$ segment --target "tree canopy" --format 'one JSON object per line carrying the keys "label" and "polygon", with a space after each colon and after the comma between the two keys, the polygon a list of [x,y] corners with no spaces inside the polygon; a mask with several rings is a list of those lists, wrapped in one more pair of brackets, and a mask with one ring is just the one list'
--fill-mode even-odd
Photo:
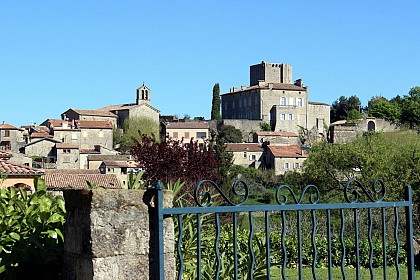
{"label": "tree canopy", "polygon": [[219,120],[221,119],[220,108],[220,87],[218,83],[216,83],[213,88],[212,104],[211,115],[211,120]]}
{"label": "tree canopy", "polygon": [[354,95],[347,98],[345,96],[341,96],[338,100],[334,101],[331,107],[330,116],[331,122],[334,122],[339,120],[343,120],[347,119],[348,115],[349,112],[354,109],[360,112],[361,110],[361,102],[359,98]]}
{"label": "tree canopy", "polygon": [[222,138],[225,143],[241,143],[242,141],[242,131],[238,129],[231,125],[224,125],[220,127],[219,132],[219,137]]}
{"label": "tree canopy", "polygon": [[368,103],[367,111],[368,115],[374,117],[384,119],[390,121],[399,121],[401,116],[400,107],[398,103],[396,102],[392,102],[388,101],[385,97],[381,96],[375,96],[371,98],[371,99]]}

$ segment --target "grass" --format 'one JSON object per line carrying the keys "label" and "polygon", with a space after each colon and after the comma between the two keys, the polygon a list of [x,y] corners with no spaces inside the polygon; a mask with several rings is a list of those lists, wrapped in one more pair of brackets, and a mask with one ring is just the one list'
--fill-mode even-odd
{"label": "grass", "polygon": [[[275,280],[282,279],[281,268],[277,267],[271,267],[271,279]],[[351,267],[345,267],[346,279],[350,280],[357,279],[356,274],[356,269]],[[328,268],[317,268],[316,275],[318,279],[328,279]],[[287,279],[298,279],[299,276],[297,268],[293,269],[286,269],[286,275]],[[302,268],[302,279],[314,279],[311,268]],[[340,267],[334,267],[332,270],[332,279],[343,279],[342,273]],[[395,267],[387,267],[387,275],[388,279],[397,279],[397,273]],[[371,279],[370,270],[366,268],[360,268],[360,279]],[[374,279],[384,279],[383,272],[383,268],[374,268]],[[403,266],[400,266],[400,279],[408,279],[407,272],[407,267]],[[417,279],[420,279],[420,271],[416,271],[415,275]]]}

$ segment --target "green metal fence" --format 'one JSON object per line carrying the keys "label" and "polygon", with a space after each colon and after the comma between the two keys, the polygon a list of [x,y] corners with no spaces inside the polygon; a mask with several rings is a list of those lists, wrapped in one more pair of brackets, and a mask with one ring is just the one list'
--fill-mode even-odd
{"label": "green metal fence", "polygon": [[[347,279],[345,268],[347,260],[351,257],[354,261],[356,279],[360,279],[361,257],[369,261],[363,265],[369,269],[371,279],[379,276],[374,274],[374,258],[380,257],[383,269],[383,279],[388,279],[387,270],[391,258],[399,280],[402,267],[407,270],[408,279],[414,279],[413,231],[412,216],[412,194],[411,187],[406,187],[404,201],[385,201],[385,184],[379,180],[374,182],[369,189],[356,180],[348,181],[343,190],[344,203],[319,203],[320,193],[315,185],[307,185],[298,196],[290,186],[282,185],[276,189],[276,204],[264,205],[246,205],[249,194],[249,189],[245,182],[235,180],[230,193],[241,201],[232,200],[213,181],[203,180],[195,187],[194,196],[197,207],[163,208],[162,186],[159,182],[155,187],[158,224],[158,262],[160,279],[164,279],[163,250],[164,246],[163,233],[163,218],[169,216],[173,217],[177,225],[177,279],[185,279],[186,260],[184,256],[192,252],[182,252],[182,246],[185,230],[188,215],[194,215],[195,237],[194,263],[196,267],[195,275],[197,279],[221,279],[222,268],[230,265],[233,269],[229,279],[242,279],[243,275],[239,270],[244,268],[243,263],[239,264],[239,255],[244,248],[238,245],[239,220],[246,216],[248,217],[247,248],[246,278],[251,279],[257,274],[255,266],[257,257],[261,260],[261,254],[264,254],[264,279],[270,279],[273,268],[272,258],[274,254],[281,256],[280,261],[273,266],[280,269],[281,279],[287,279],[286,269],[290,263],[290,249],[285,240],[289,235],[297,241],[296,257],[297,261],[295,265],[301,280],[303,267],[311,267],[313,279],[318,279],[317,266],[321,255],[325,255],[329,279],[333,279],[332,266],[339,264],[342,279]],[[202,263],[209,260],[203,260],[203,229],[203,220],[208,218],[210,214],[214,230],[212,238],[212,261],[215,269],[210,277],[207,271],[203,271]],[[264,252],[259,251],[256,257],[255,244],[256,216],[261,216],[263,221],[260,229],[264,232]],[[308,239],[311,244],[311,263],[303,263],[303,241]],[[220,249],[221,231],[227,229],[231,231],[232,243]],[[322,253],[317,246],[316,237],[322,233],[325,237],[327,252]],[[361,230],[367,237],[369,247],[368,252],[361,252]],[[332,254],[338,249],[333,247],[333,232],[338,233],[340,255]],[[402,250],[406,250],[406,266],[400,266]],[[232,248],[229,259],[221,257],[226,247]],[[339,228],[332,229],[332,213],[338,221]],[[221,204],[214,206],[214,198],[211,194],[212,191],[218,194],[218,200]],[[351,239],[354,245],[350,252],[346,244],[346,239]],[[220,221],[227,218],[230,226],[222,226]],[[280,224],[275,230],[272,226],[273,219]],[[273,240],[273,231],[280,240]],[[406,219],[399,219],[402,211]],[[380,244],[379,248],[375,248],[379,244],[373,240],[379,240]],[[374,255],[379,249],[381,256]],[[273,248],[274,243],[281,245]],[[389,255],[391,246],[393,255]],[[369,253],[368,257],[360,254]],[[391,230],[387,228],[391,222]],[[260,270],[257,278],[261,278]],[[321,216],[323,223],[319,223]]]}

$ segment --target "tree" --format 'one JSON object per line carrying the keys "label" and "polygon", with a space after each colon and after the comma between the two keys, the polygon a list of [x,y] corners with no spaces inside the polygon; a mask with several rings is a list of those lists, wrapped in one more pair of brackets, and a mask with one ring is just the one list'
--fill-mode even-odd
{"label": "tree", "polygon": [[135,139],[135,144],[131,151],[131,153],[142,166],[145,171],[143,176],[144,180],[150,183],[154,183],[160,179],[165,185],[177,182],[179,178],[181,182],[185,182],[185,186],[180,195],[188,192],[190,193],[192,189],[200,180],[207,179],[218,182],[221,175],[217,172],[220,165],[216,154],[214,150],[199,146],[198,142],[192,140],[186,145],[181,141],[168,138],[160,142],[153,136],[142,134],[139,141]]}
{"label": "tree", "polygon": [[338,120],[343,120],[347,119],[348,113],[353,109],[357,109],[360,113],[361,107],[361,102],[359,98],[357,96],[353,95],[348,98],[348,100],[345,96],[341,96],[338,100],[334,101],[331,107],[330,114],[331,122],[334,122]]}
{"label": "tree", "polygon": [[303,177],[307,183],[315,184],[323,191],[334,196],[334,191],[342,191],[344,183],[351,179],[359,179],[365,186],[369,186],[375,179],[382,179],[388,187],[387,190],[387,197],[396,197],[400,198],[404,187],[408,185],[412,186],[416,197],[419,197],[420,177],[420,142],[417,134],[410,131],[403,132],[386,133],[370,133],[345,144],[317,143],[311,147],[309,156],[304,165],[303,170]]}
{"label": "tree", "polygon": [[386,99],[385,97],[379,96],[375,96],[371,98],[371,99],[368,103],[367,111],[368,115],[374,117],[384,119],[390,121],[398,121],[400,118],[401,114],[399,105],[395,102],[391,102]]}
{"label": "tree", "polygon": [[220,107],[220,88],[218,83],[216,83],[213,88],[212,108],[211,111],[211,120],[221,120]]}
{"label": "tree", "polygon": [[229,125],[222,125],[219,131],[219,137],[222,138],[225,143],[241,143],[242,141],[242,134],[241,130],[238,129],[233,126]]}
{"label": "tree", "polygon": [[216,157],[219,163],[219,165],[217,169],[217,172],[220,176],[219,182],[218,182],[221,187],[222,185],[224,189],[228,189],[229,184],[232,179],[232,176],[231,169],[233,165],[233,153],[231,152],[226,151],[226,145],[223,138],[218,137],[215,144],[211,146],[216,155]]}
{"label": "tree", "polygon": [[140,136],[139,131],[143,134],[151,136],[151,135],[155,135],[155,137],[159,137],[159,124],[153,120],[149,118],[141,117],[140,118],[136,117],[132,117],[130,118],[126,118],[122,126],[122,130],[118,129],[114,130],[114,145],[119,143],[120,147],[120,151],[124,152],[128,152],[134,145],[134,139],[138,141],[140,140]]}
{"label": "tree", "polygon": [[265,122],[261,122],[260,125],[260,129],[263,131],[271,131],[271,127],[269,123]]}
{"label": "tree", "polygon": [[413,129],[419,126],[420,122],[420,87],[418,86],[417,86],[410,89],[409,94],[404,96],[402,103],[401,118],[401,122],[409,124],[410,129]]}
{"label": "tree", "polygon": [[362,118],[362,114],[356,109],[353,109],[348,112],[347,117],[346,119],[348,123],[354,123],[358,120]]}

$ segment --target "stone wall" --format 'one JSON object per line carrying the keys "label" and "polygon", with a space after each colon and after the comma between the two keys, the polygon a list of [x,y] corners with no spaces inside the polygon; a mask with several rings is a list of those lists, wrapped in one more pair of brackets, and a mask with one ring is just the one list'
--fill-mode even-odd
{"label": "stone wall", "polygon": [[230,125],[242,131],[242,134],[244,142],[253,142],[253,133],[261,130],[260,126],[261,120],[254,120],[234,119],[223,119],[223,125]]}
{"label": "stone wall", "polygon": [[[155,214],[151,192],[143,190],[107,190],[98,189],[80,191],[72,190],[64,191],[67,214],[64,232],[65,236],[64,252],[64,279],[116,279],[121,280],[130,279],[158,279],[158,271],[155,260],[159,257],[154,253],[156,249],[155,238],[156,234],[155,229]],[[165,279],[175,279],[174,236],[174,226],[171,218],[166,218],[164,222],[165,260]],[[172,193],[164,191],[164,207],[172,207]]]}

